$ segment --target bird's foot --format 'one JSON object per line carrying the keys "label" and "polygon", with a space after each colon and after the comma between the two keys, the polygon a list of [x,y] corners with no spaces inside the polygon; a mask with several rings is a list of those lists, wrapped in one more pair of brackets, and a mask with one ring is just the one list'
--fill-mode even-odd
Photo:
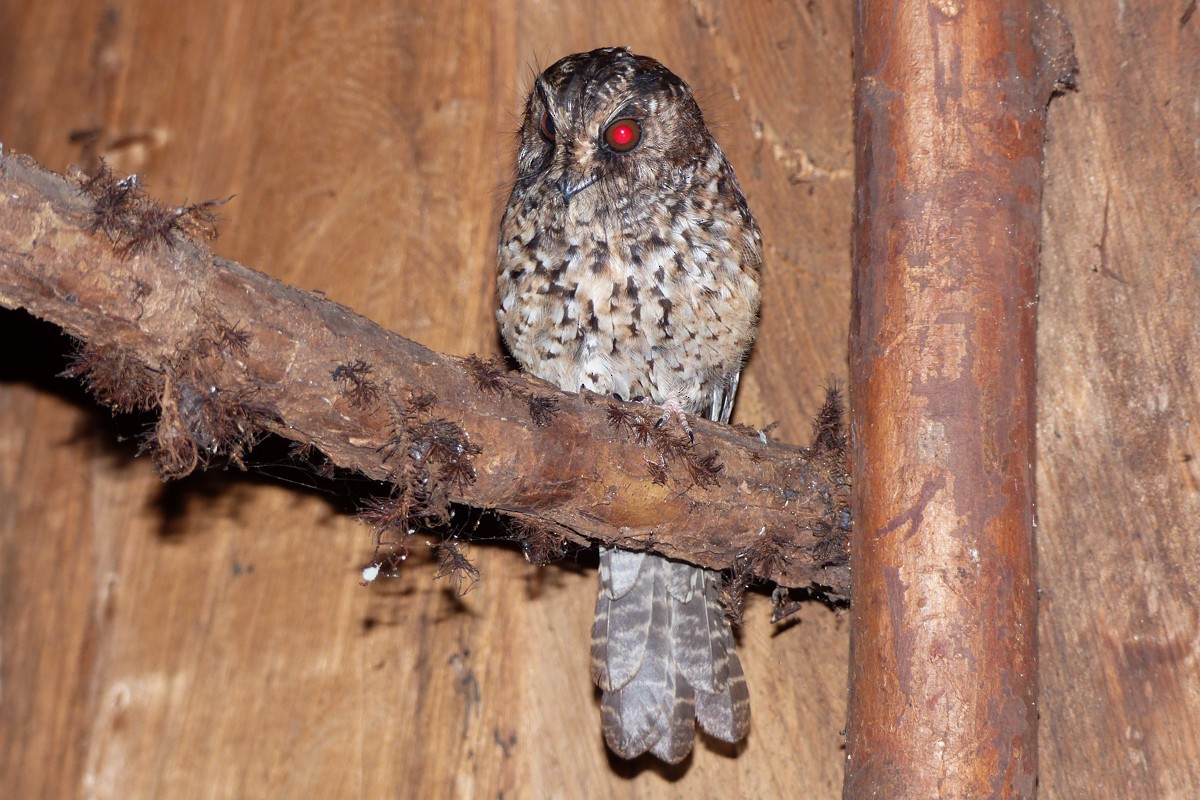
{"label": "bird's foot", "polygon": [[647,405],[653,406],[662,410],[662,416],[655,422],[655,427],[661,427],[672,419],[676,421],[688,437],[690,443],[694,444],[695,436],[688,419],[688,414],[684,409],[681,396],[672,391],[662,404],[655,404],[647,398],[641,398],[641,402]]}

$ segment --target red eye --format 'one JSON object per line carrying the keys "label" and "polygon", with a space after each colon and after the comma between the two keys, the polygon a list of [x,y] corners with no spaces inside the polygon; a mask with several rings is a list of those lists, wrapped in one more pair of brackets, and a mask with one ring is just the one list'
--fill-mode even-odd
{"label": "red eye", "polygon": [[640,127],[634,119],[621,119],[609,124],[604,133],[604,139],[609,148],[618,153],[628,152],[636,147],[640,140]]}
{"label": "red eye", "polygon": [[554,122],[549,112],[544,112],[540,120],[539,132],[543,139],[551,143],[555,142],[556,132]]}

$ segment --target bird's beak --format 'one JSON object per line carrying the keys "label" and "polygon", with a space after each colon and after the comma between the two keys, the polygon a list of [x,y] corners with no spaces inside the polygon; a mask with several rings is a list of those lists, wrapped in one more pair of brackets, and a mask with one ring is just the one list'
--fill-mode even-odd
{"label": "bird's beak", "polygon": [[597,181],[598,176],[594,175],[589,177],[583,178],[571,176],[565,176],[559,179],[556,184],[563,197],[564,205],[569,204],[570,199]]}

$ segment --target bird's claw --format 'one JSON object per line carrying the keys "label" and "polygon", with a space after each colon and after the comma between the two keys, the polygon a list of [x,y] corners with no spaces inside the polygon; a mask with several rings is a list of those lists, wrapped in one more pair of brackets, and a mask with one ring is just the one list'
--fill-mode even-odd
{"label": "bird's claw", "polygon": [[661,428],[669,419],[675,419],[688,437],[689,443],[694,445],[695,439],[694,432],[687,418],[687,413],[684,409],[678,395],[671,393],[662,404],[656,404],[645,398],[640,399],[644,404],[654,406],[662,410],[662,415],[655,423],[655,428]]}

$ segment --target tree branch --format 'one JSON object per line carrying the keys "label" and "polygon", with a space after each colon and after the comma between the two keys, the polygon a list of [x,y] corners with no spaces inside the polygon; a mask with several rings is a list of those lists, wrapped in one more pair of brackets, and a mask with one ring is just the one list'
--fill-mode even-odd
{"label": "tree branch", "polygon": [[518,535],[533,559],[552,553],[562,541],[618,543],[717,569],[731,568],[742,581],[758,576],[786,587],[819,586],[831,599],[847,596],[848,479],[839,402],[833,395],[818,420],[814,446],[805,448],[763,442],[753,430],[697,421],[695,446],[639,406],[588,393],[574,395],[506,369],[498,359],[456,358],[431,352],[314,293],[299,290],[213,254],[199,239],[215,235],[213,202],[168,210],[147,197],[133,179],[118,180],[106,170],[91,179],[70,179],[48,172],[27,158],[0,154],[0,304],[45,318],[85,343],[71,373],[82,377],[100,400],[120,410],[157,407],[160,419],[150,445],[163,477],[180,477],[218,457],[236,462],[265,433],[274,433],[321,452],[334,464],[390,484],[390,496],[375,503],[369,518],[382,528],[445,523],[451,502],[498,510],[519,520]]}

